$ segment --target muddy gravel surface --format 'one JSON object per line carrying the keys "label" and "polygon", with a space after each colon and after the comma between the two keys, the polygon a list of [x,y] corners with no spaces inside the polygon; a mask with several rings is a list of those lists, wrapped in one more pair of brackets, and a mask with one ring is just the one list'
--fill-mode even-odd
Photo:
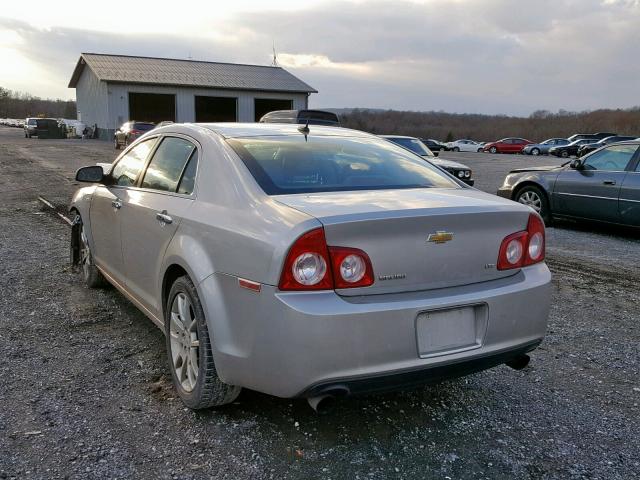
{"label": "muddy gravel surface", "polygon": [[[520,478],[630,479],[640,476],[639,256],[640,241],[630,233],[563,225],[549,230],[549,264],[554,274],[553,301],[547,339],[533,354],[530,366],[519,372],[503,366],[482,373],[409,392],[343,399],[324,415],[315,414],[304,400],[284,400],[245,390],[232,406],[195,413],[183,407],[171,387],[162,333],[114,289],[90,290],[83,287],[68,265],[69,228],[56,217],[42,210],[36,197],[41,194],[62,206],[73,191],[72,173],[79,165],[113,159],[111,144],[95,141],[64,141],[24,139],[18,129],[0,128],[0,376],[0,478],[106,478],[327,479]],[[598,256],[575,245],[597,242]]]}

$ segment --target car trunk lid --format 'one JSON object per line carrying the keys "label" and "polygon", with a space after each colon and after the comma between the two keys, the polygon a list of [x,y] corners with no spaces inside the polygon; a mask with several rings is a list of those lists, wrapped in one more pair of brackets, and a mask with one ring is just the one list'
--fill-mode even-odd
{"label": "car trunk lid", "polygon": [[273,197],[279,202],[315,217],[323,224],[328,245],[358,248],[369,254],[374,270],[375,284],[369,287],[338,290],[341,295],[364,295],[426,290],[471,284],[514,275],[514,270],[498,271],[496,265],[500,244],[507,235],[526,228],[530,211],[522,205],[471,189],[432,189],[385,190],[285,195]]}

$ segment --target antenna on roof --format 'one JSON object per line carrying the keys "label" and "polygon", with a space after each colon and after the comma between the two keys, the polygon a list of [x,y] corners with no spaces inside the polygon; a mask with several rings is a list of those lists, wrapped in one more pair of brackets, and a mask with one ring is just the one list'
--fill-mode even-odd
{"label": "antenna on roof", "polygon": [[274,67],[278,67],[277,56],[275,46],[275,41],[273,41],[273,57],[272,66]]}
{"label": "antenna on roof", "polygon": [[299,132],[304,134],[305,140],[306,142],[307,140],[307,138],[310,132],[309,125],[309,119],[307,119],[306,125],[302,126],[302,125],[297,128]]}

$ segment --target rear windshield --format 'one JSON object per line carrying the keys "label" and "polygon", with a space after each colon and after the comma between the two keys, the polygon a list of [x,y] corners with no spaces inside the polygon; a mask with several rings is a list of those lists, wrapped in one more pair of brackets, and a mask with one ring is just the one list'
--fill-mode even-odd
{"label": "rear windshield", "polygon": [[28,125],[35,125],[37,124],[37,120],[35,119],[29,119],[28,121]]}
{"label": "rear windshield", "polygon": [[337,115],[331,112],[317,111],[300,111],[297,117],[301,120],[313,119],[327,121],[337,123],[339,122]]}
{"label": "rear windshield", "polygon": [[423,156],[427,156],[434,157],[433,153],[419,140],[414,138],[394,137],[396,138],[390,138],[389,140],[406,148],[419,155]]}
{"label": "rear windshield", "polygon": [[140,123],[136,122],[133,127],[134,129],[143,131],[147,131],[152,130],[155,126],[155,124],[151,123]]}
{"label": "rear windshield", "polygon": [[243,161],[263,190],[270,195],[339,191],[438,187],[443,188],[460,188],[460,186],[434,166],[401,147],[382,139],[330,136],[306,137],[302,135],[296,136],[259,137],[228,139],[230,145]]}

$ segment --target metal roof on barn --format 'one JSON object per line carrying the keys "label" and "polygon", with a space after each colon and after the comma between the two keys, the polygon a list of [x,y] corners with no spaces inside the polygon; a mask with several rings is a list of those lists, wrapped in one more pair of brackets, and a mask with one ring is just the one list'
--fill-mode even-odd
{"label": "metal roof on barn", "polygon": [[224,89],[281,92],[318,93],[313,88],[287,71],[280,67],[226,63],[132,56],[86,53],[82,53],[75,68],[69,84],[69,88],[75,88],[85,67],[89,67],[99,79],[108,82],[198,87]]}

